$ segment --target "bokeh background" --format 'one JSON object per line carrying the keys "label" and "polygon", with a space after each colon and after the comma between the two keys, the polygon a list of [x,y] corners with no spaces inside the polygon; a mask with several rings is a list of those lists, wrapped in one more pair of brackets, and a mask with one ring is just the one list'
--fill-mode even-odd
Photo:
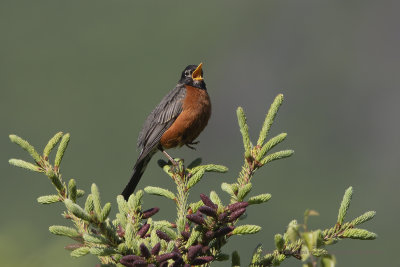
{"label": "bokeh background", "polygon": [[[53,192],[50,183],[44,176],[9,166],[8,158],[30,159],[28,155],[7,138],[12,133],[24,137],[40,150],[56,131],[70,132],[72,137],[61,168],[65,178],[75,178],[81,188],[88,190],[93,181],[99,186],[103,201],[112,201],[115,213],[115,198],[125,186],[137,155],[136,139],[146,116],[169,90],[173,89],[185,65],[203,62],[206,81],[213,103],[213,114],[208,126],[201,136],[197,152],[185,148],[171,151],[172,155],[185,158],[186,162],[202,156],[204,163],[219,163],[231,168],[228,174],[206,176],[192,194],[192,200],[197,200],[200,192],[220,191],[220,183],[233,181],[240,169],[243,151],[235,114],[236,106],[242,106],[247,114],[252,138],[256,138],[268,107],[278,93],[285,94],[285,101],[270,134],[288,132],[288,138],[279,148],[293,148],[296,153],[292,158],[270,164],[256,174],[254,194],[267,192],[274,195],[269,203],[249,209],[247,223],[260,224],[264,230],[256,235],[233,238],[224,251],[239,250],[243,263],[248,262],[252,251],[258,243],[263,243],[266,251],[273,249],[273,235],[284,231],[288,222],[293,219],[301,221],[304,210],[309,207],[320,212],[320,216],[310,219],[311,228],[326,228],[334,223],[344,190],[351,185],[356,189],[347,219],[353,218],[368,210],[377,210],[377,218],[362,226],[380,235],[376,241],[345,240],[329,248],[337,257],[339,266],[397,266],[399,207],[399,101],[400,94],[399,55],[400,42],[398,13],[400,2],[366,0],[302,1],[212,1],[42,0],[29,1],[1,0],[0,5],[0,164],[1,172],[0,201],[0,257],[2,266],[95,266],[96,257],[71,258],[63,248],[70,240],[48,233],[48,225],[68,223],[60,217],[62,205],[42,206],[35,201],[38,196]],[[156,185],[172,189],[172,183],[157,165],[158,154],[151,162],[139,186]],[[154,219],[164,219],[176,210],[172,204],[154,196],[145,196],[145,207],[159,206],[162,210]],[[285,261],[284,266],[301,266],[299,261],[292,259]],[[228,266],[224,263],[215,266]]]}

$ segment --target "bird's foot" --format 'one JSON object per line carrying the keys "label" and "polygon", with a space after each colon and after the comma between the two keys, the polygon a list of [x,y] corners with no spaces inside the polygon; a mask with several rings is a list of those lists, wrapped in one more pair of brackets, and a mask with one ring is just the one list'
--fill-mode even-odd
{"label": "bird's foot", "polygon": [[174,173],[178,173],[181,177],[183,177],[185,170],[185,168],[183,164],[183,159],[179,159],[179,161],[177,161],[171,157],[169,160],[172,164],[170,171]]}
{"label": "bird's foot", "polygon": [[[163,154],[165,155],[172,164],[170,171],[177,173],[182,177],[184,177],[185,172],[185,168],[183,164],[183,159],[179,159],[180,162],[177,161],[172,158],[166,151],[162,149]],[[181,169],[181,165],[182,163],[182,167]]]}
{"label": "bird's foot", "polygon": [[173,159],[170,159],[170,161],[173,165],[173,166],[177,168],[178,166],[179,168],[179,163]]}
{"label": "bird's foot", "polygon": [[200,141],[195,141],[197,142],[191,142],[186,144],[187,147],[193,150],[197,150],[196,149],[193,145],[197,145]]}

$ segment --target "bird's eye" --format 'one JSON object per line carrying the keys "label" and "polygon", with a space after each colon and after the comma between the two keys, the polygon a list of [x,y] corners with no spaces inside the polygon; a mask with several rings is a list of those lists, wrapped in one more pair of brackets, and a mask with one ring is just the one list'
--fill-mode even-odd
{"label": "bird's eye", "polygon": [[190,70],[186,70],[185,72],[185,76],[188,77],[190,77],[191,73],[190,74]]}

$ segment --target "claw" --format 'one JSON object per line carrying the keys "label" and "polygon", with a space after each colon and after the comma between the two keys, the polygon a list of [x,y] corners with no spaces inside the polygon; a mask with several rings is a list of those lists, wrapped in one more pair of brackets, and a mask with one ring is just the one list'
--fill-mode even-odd
{"label": "claw", "polygon": [[192,142],[185,144],[188,148],[195,150],[197,149],[192,145],[196,145],[201,141],[195,141],[197,142]]}

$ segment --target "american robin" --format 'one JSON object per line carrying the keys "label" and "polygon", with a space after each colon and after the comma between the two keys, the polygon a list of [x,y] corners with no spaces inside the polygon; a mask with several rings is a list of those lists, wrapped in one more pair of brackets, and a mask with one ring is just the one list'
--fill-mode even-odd
{"label": "american robin", "polygon": [[174,162],[172,158],[165,150],[171,148],[185,146],[194,149],[192,145],[196,144],[195,140],[207,124],[211,114],[211,105],[210,100],[203,77],[202,62],[198,65],[189,65],[183,71],[180,79],[176,87],[165,96],[160,103],[150,114],[147,118],[139,135],[137,144],[139,151],[139,156],[134,166],[132,175],[122,194],[126,200],[133,193],[147,165],[154,154],[159,150],[163,152],[171,162]]}

